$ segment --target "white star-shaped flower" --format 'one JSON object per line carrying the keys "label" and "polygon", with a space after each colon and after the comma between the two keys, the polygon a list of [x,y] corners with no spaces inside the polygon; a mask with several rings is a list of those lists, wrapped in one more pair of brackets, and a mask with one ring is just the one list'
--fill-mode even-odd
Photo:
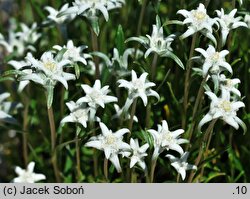
{"label": "white star-shaped flower", "polygon": [[198,8],[194,10],[188,11],[183,9],[178,11],[177,14],[181,14],[182,15],[186,18],[183,22],[183,24],[187,24],[188,26],[188,30],[183,34],[181,36],[182,39],[194,34],[194,33],[199,32],[203,33],[202,34],[210,39],[216,44],[216,40],[214,36],[212,35],[213,29],[212,31],[212,26],[217,23],[216,20],[217,19],[210,18],[207,14],[207,13],[206,9],[204,5],[200,3]]}
{"label": "white star-shaped flower", "polygon": [[47,20],[43,23],[46,23],[50,21],[52,21],[57,24],[62,24],[68,21],[69,21],[73,20],[76,15],[74,14],[65,15],[60,17],[56,16],[58,15],[58,13],[66,11],[69,7],[69,5],[67,2],[66,4],[62,6],[60,10],[57,10],[52,7],[48,6],[45,7],[45,11],[46,9],[49,13],[48,17],[47,15]]}
{"label": "white star-shaped flower", "polygon": [[79,104],[72,101],[68,102],[66,104],[70,111],[71,112],[70,115],[67,116],[62,119],[61,124],[68,122],[72,122],[79,123],[84,127],[86,128],[87,127],[87,123],[89,120],[89,114],[90,108],[87,108],[85,104]]}
{"label": "white star-shaped flower", "polygon": [[205,59],[202,70],[203,71],[203,75],[204,77],[210,72],[213,74],[219,74],[221,71],[226,70],[231,73],[233,72],[232,69],[232,68],[229,63],[226,62],[225,57],[229,52],[228,50],[223,50],[219,52],[218,53],[212,45],[209,45],[208,49],[206,50],[205,50],[201,48],[198,48],[194,49],[198,52],[200,52]]}
{"label": "white star-shaped flower", "polygon": [[66,89],[68,89],[68,85],[67,81],[70,80],[75,80],[75,75],[63,71],[63,67],[71,63],[70,62],[69,60],[62,59],[61,61],[57,61],[52,53],[52,52],[49,51],[44,53],[43,54],[40,59],[40,60],[35,59],[34,57],[30,55],[26,57],[27,61],[29,61],[35,70],[31,75],[27,75],[23,77],[21,77],[23,81],[24,80],[31,80],[44,86],[45,87],[51,86],[54,87],[58,81],[62,83]]}
{"label": "white star-shaped flower", "polygon": [[83,50],[87,48],[87,46],[80,46],[78,47],[74,46],[74,44],[72,40],[69,40],[67,43],[67,45],[62,47],[58,45],[53,46],[53,48],[59,51],[63,49],[64,48],[66,48],[66,52],[63,54],[63,58],[67,60],[69,60],[73,62],[80,62],[85,65],[87,64],[87,63],[82,52]]}
{"label": "white star-shaped flower", "polygon": [[152,136],[154,140],[154,150],[153,159],[157,158],[160,153],[164,150],[168,150],[170,149],[176,151],[181,154],[184,152],[180,144],[188,143],[188,140],[179,138],[181,137],[179,136],[184,133],[184,130],[183,129],[179,129],[172,132],[169,130],[167,122],[164,119],[162,122],[162,125],[158,125],[158,130],[151,129],[147,130]]}
{"label": "white star-shaped flower", "polygon": [[15,169],[15,171],[18,175],[18,177],[14,178],[13,181],[15,183],[34,183],[41,180],[45,180],[46,178],[47,177],[43,174],[38,174],[34,173],[35,162],[30,162],[27,167],[27,169],[23,169],[17,166]]}
{"label": "white star-shaped flower", "polygon": [[134,167],[134,166],[137,162],[139,166],[144,170],[146,169],[146,165],[144,159],[144,157],[148,155],[146,152],[146,151],[149,147],[149,144],[147,143],[140,147],[139,144],[138,139],[132,139],[131,137],[130,141],[130,145],[132,152],[130,159],[131,160],[130,163],[130,168]]}
{"label": "white star-shaped flower", "polygon": [[113,164],[119,173],[120,171],[121,173],[121,168],[118,156],[118,154],[123,154],[123,152],[128,151],[130,150],[130,146],[126,143],[122,141],[123,137],[124,134],[129,132],[129,130],[125,128],[119,130],[114,133],[110,130],[107,127],[104,123],[100,122],[100,126],[102,133],[101,135],[90,138],[90,141],[85,144],[85,146],[90,147],[96,148],[96,149],[104,151],[106,159],[110,160]]}
{"label": "white star-shaped flower", "polygon": [[177,158],[172,155],[166,155],[167,158],[168,156],[169,160],[170,158],[171,164],[181,176],[182,178],[182,180],[184,180],[186,176],[186,171],[189,170],[197,170],[197,166],[188,164],[187,161],[188,155],[189,157],[189,152],[186,152],[182,154],[180,158]]}
{"label": "white star-shaped flower", "polygon": [[232,93],[238,96],[239,97],[241,97],[241,93],[240,92],[236,87],[241,81],[239,80],[241,79],[235,78],[234,79],[226,78],[227,77],[223,74],[221,74],[219,78],[221,89],[224,90],[228,91],[228,94]]}
{"label": "white star-shaped flower", "polygon": [[230,30],[235,29],[241,26],[246,27],[248,27],[246,23],[241,21],[242,17],[239,17],[241,16],[235,18],[235,15],[237,11],[237,9],[233,9],[229,14],[225,14],[223,8],[221,8],[221,11],[217,10],[216,11],[218,17],[217,19],[221,27],[222,39],[222,45],[224,46],[226,42],[226,40]]}
{"label": "white star-shaped flower", "polygon": [[148,73],[143,73],[138,79],[134,70],[132,70],[132,81],[129,81],[131,82],[121,79],[122,80],[118,80],[119,86],[119,87],[123,87],[127,89],[128,89],[129,97],[128,95],[128,100],[130,100],[130,103],[128,103],[126,109],[128,109],[132,103],[135,98],[140,97],[142,100],[144,104],[144,106],[146,106],[148,102],[148,96],[153,96],[157,98],[159,101],[159,94],[155,91],[154,91],[150,88],[156,85],[152,82],[148,82],[146,79],[148,75]]}
{"label": "white star-shaped flower", "polygon": [[222,90],[221,93],[221,97],[218,97],[213,93],[209,91],[205,92],[209,97],[212,100],[210,105],[210,109],[208,113],[202,119],[199,124],[199,128],[200,128],[206,123],[214,119],[220,118],[221,119],[236,129],[238,129],[240,124],[244,130],[245,132],[245,125],[241,119],[237,117],[237,112],[241,107],[245,107],[244,103],[240,101],[231,101],[230,98],[230,93],[226,90]]}

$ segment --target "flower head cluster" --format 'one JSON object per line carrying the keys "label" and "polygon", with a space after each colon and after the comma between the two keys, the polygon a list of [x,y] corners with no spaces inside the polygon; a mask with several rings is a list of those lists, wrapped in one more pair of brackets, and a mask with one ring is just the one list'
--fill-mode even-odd
{"label": "flower head cluster", "polygon": [[70,15],[74,14],[78,15],[82,15],[89,19],[91,23],[93,28],[97,35],[99,34],[98,20],[98,16],[100,12],[102,13],[106,21],[108,21],[109,17],[108,11],[113,9],[122,7],[122,5],[126,2],[123,0],[76,0],[73,2],[73,6],[68,8],[69,9],[64,10],[56,16],[60,17],[64,15]]}
{"label": "flower head cluster", "polygon": [[30,162],[27,167],[27,169],[23,169],[17,166],[15,169],[15,171],[18,176],[19,177],[14,178],[13,181],[15,183],[34,183],[41,180],[45,180],[46,178],[47,177],[43,174],[38,174],[34,173],[35,162]]}
{"label": "flower head cluster", "polygon": [[90,138],[89,142],[88,142],[84,145],[88,147],[93,147],[98,149],[104,151],[106,159],[110,160],[113,164],[119,173],[120,172],[122,171],[121,168],[119,160],[118,155],[130,150],[130,146],[126,143],[122,141],[123,139],[123,135],[129,132],[129,130],[125,128],[119,130],[114,133],[110,130],[109,130],[105,124],[100,122],[100,126],[102,133],[101,135]]}
{"label": "flower head cluster", "polygon": [[217,14],[219,18],[217,18],[218,22],[220,23],[222,38],[222,44],[223,46],[226,42],[226,40],[230,30],[235,29],[241,26],[246,27],[248,27],[246,23],[241,21],[242,19],[242,17],[235,17],[235,15],[237,11],[237,9],[233,9],[229,14],[225,14],[223,8],[221,8],[221,11],[217,10],[216,11]]}
{"label": "flower head cluster", "polygon": [[213,93],[209,91],[205,92],[209,97],[211,100],[210,109],[208,113],[202,119],[199,124],[199,128],[200,128],[206,123],[217,118],[222,120],[236,129],[238,129],[240,124],[242,126],[245,131],[245,125],[241,119],[237,117],[237,112],[241,107],[245,107],[244,103],[240,101],[235,100],[231,101],[230,96],[230,94],[228,90],[223,89],[220,97],[218,97]]}
{"label": "flower head cluster", "polygon": [[146,78],[147,78],[148,73],[144,73],[138,78],[134,70],[132,70],[132,81],[129,82],[129,81],[123,79],[119,80],[118,79],[119,87],[123,87],[127,89],[128,89],[128,97],[125,109],[128,110],[128,109],[132,103],[135,98],[140,97],[142,100],[144,104],[144,106],[146,106],[148,102],[148,96],[153,96],[157,98],[158,99],[160,98],[158,93],[157,92],[152,90],[151,87],[155,86],[155,84],[151,82],[147,82]]}
{"label": "flower head cluster", "polygon": [[68,122],[80,123],[82,126],[86,128],[87,126],[87,121],[89,121],[89,114],[90,108],[87,108],[85,104],[81,104],[70,101],[71,102],[67,102],[66,104],[70,111],[71,112],[70,115],[67,116],[62,119],[61,124]]}
{"label": "flower head cluster", "polygon": [[198,48],[194,49],[198,52],[200,52],[205,59],[203,65],[202,71],[203,73],[203,77],[204,77],[208,74],[220,74],[221,71],[226,70],[232,74],[232,68],[229,63],[226,62],[225,57],[229,52],[228,50],[223,50],[219,52],[218,53],[212,45],[209,45],[208,49],[206,50],[205,50],[201,48]]}
{"label": "flower head cluster", "polygon": [[180,144],[188,143],[188,140],[180,138],[180,135],[184,133],[184,131],[183,129],[179,129],[172,132],[169,130],[167,122],[164,119],[162,122],[162,125],[158,125],[158,130],[150,129],[147,131],[152,135],[154,142],[154,150],[153,159],[156,159],[159,155],[159,154],[165,150],[169,151],[168,150],[170,149],[178,152],[179,154],[183,154],[184,152]]}
{"label": "flower head cluster", "polygon": [[163,27],[161,25],[159,17],[157,15],[156,20],[156,25],[153,25],[153,30],[151,36],[150,35],[146,35],[146,37],[142,36],[138,37],[132,37],[126,40],[129,41],[137,41],[143,45],[147,50],[144,55],[145,59],[146,58],[153,52],[157,53],[159,56],[164,57],[169,57],[173,59],[180,67],[184,68],[183,64],[182,63],[178,57],[173,53],[173,49],[171,48],[171,44],[173,41],[175,36],[176,35],[172,34],[165,38],[164,35],[163,31]]}
{"label": "flower head cluster", "polygon": [[166,155],[167,158],[168,156],[169,160],[170,158],[171,164],[181,176],[182,178],[182,180],[184,180],[186,176],[186,170],[197,170],[197,166],[188,164],[187,161],[188,155],[189,157],[189,152],[186,152],[182,154],[180,158],[177,158],[172,155]]}
{"label": "flower head cluster", "polygon": [[13,21],[11,21],[12,23],[8,31],[8,39],[4,39],[4,35],[0,34],[0,45],[4,46],[8,54],[14,53],[14,55],[18,57],[22,56],[28,51],[36,51],[36,50],[33,45],[35,44],[37,40],[41,37],[41,34],[36,32],[37,26],[36,22],[32,24],[31,28],[30,28],[26,25],[22,23],[20,23],[21,31],[18,32],[16,31],[17,27],[16,23]]}
{"label": "flower head cluster", "polygon": [[49,13],[48,17],[47,15],[47,20],[43,23],[45,24],[50,23],[52,22],[60,25],[61,24],[65,23],[74,19],[76,15],[75,14],[71,14],[58,17],[57,15],[62,12],[66,11],[69,7],[69,5],[67,2],[66,4],[62,6],[60,10],[57,10],[52,7],[48,6],[45,7],[45,11],[46,9]]}
{"label": "flower head cluster", "polygon": [[188,11],[183,9],[178,11],[177,14],[181,14],[182,15],[186,18],[183,22],[183,24],[187,24],[188,26],[188,30],[183,34],[181,36],[183,39],[197,32],[201,32],[202,34],[210,39],[216,44],[216,40],[212,33],[213,32],[212,27],[213,25],[217,23],[216,20],[217,19],[210,18],[207,14],[207,13],[206,9],[204,5],[200,3],[198,8],[194,10]]}

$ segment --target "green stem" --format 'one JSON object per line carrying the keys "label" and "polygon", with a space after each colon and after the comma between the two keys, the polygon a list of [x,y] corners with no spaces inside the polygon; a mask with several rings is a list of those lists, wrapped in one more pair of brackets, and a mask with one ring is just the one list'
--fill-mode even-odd
{"label": "green stem", "polygon": [[157,161],[157,159],[156,157],[153,161],[152,159],[151,165],[150,178],[150,182],[153,183],[154,181],[154,174]]}
{"label": "green stem", "polygon": [[191,59],[193,56],[194,51],[196,42],[197,36],[198,33],[195,33],[192,38],[192,42],[189,56],[189,60],[188,60],[186,69],[184,87],[184,91],[183,108],[182,126],[183,129],[185,129],[186,125],[186,120],[188,104],[188,100],[190,85],[190,81],[192,65],[192,61]]}
{"label": "green stem", "polygon": [[[200,143],[199,153],[195,161],[195,166],[196,164],[197,168],[201,160],[204,153],[202,152],[204,152],[203,147],[204,149],[204,145],[208,144],[207,142],[209,139],[210,134],[213,130],[215,124],[217,120],[218,119],[216,119],[212,121],[209,125],[205,133],[204,134],[203,139],[201,145]],[[189,177],[188,181],[190,184],[193,180],[195,173],[196,172],[192,171]]]}
{"label": "green stem", "polygon": [[[96,52],[98,51],[98,40],[97,36],[91,27],[91,38],[92,46],[92,50]],[[100,74],[99,63],[99,59],[98,57],[94,57],[95,69],[95,78],[98,79],[100,78]]]}
{"label": "green stem", "polygon": [[109,182],[108,175],[108,160],[105,156],[104,163],[104,175],[107,182]]}
{"label": "green stem", "polygon": [[79,138],[78,138],[80,130],[77,128],[81,128],[79,127],[77,127],[76,135],[75,140],[76,151],[76,155],[77,171],[77,181],[80,182],[81,178],[81,168],[80,155],[80,151]]}
{"label": "green stem", "polygon": [[[98,175],[98,162],[97,151],[94,147],[93,149],[93,157],[94,175],[95,179]],[[93,136],[96,136],[95,125],[94,121],[91,121],[90,124],[90,129],[93,130]]]}
{"label": "green stem", "polygon": [[143,3],[140,13],[139,20],[137,28],[137,35],[139,36],[141,33],[141,29],[143,21],[146,8],[147,2],[149,0],[144,0]]}
{"label": "green stem", "polygon": [[60,179],[60,175],[57,163],[57,154],[55,149],[56,143],[56,133],[54,117],[52,105],[51,107],[47,109],[48,113],[49,121],[50,125],[51,139],[51,152],[52,162],[54,173],[55,174],[56,182],[60,182],[61,181]]}
{"label": "green stem", "polygon": [[131,133],[133,125],[133,120],[134,122],[133,118],[135,115],[137,103],[137,98],[136,98],[133,103],[132,106],[130,117],[130,118],[129,122],[128,127]]}

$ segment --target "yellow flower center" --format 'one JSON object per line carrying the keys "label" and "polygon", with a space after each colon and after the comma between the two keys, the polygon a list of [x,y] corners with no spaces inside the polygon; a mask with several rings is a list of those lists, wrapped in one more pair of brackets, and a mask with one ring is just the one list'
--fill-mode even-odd
{"label": "yellow flower center", "polygon": [[45,67],[51,71],[55,70],[56,68],[56,63],[55,62],[47,61],[49,62],[45,62],[44,65]]}
{"label": "yellow flower center", "polygon": [[228,79],[226,81],[226,86],[228,87],[232,87],[233,85],[233,84],[232,80]]}
{"label": "yellow flower center", "polygon": [[212,60],[215,61],[219,61],[217,60],[221,57],[220,56],[219,52],[215,52],[212,56]]}
{"label": "yellow flower center", "polygon": [[230,112],[231,110],[231,105],[230,101],[225,100],[221,102],[220,107],[221,108],[226,112]]}
{"label": "yellow flower center", "polygon": [[166,133],[163,135],[163,139],[167,141],[167,142],[171,142],[173,140],[173,136],[169,133]]}
{"label": "yellow flower center", "polygon": [[206,13],[199,11],[195,11],[194,13],[194,17],[199,21],[204,20],[206,16]]}
{"label": "yellow flower center", "polygon": [[116,137],[112,135],[110,135],[106,137],[105,144],[107,145],[111,145],[115,143],[116,141]]}

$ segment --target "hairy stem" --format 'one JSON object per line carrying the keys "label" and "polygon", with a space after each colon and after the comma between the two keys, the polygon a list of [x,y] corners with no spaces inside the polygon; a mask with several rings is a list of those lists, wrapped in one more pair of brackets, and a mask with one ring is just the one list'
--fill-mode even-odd
{"label": "hairy stem", "polygon": [[[94,51],[98,51],[98,38],[97,36],[92,29],[91,27],[91,34],[92,50]],[[99,63],[99,59],[98,57],[94,57],[95,69],[95,78],[98,79],[100,78],[100,72]]]}
{"label": "hairy stem", "polygon": [[150,182],[153,183],[154,181],[154,174],[157,161],[157,158],[156,158],[152,160],[151,165],[150,178]]}
{"label": "hairy stem", "polygon": [[80,131],[80,127],[77,127],[76,135],[75,139],[76,153],[76,159],[77,167],[76,165],[77,171],[77,181],[80,182],[81,178],[81,169],[80,154],[81,156],[80,151],[79,138],[78,138]]}
{"label": "hairy stem", "polygon": [[189,56],[189,60],[188,60],[186,69],[184,87],[184,91],[183,108],[182,126],[183,129],[185,129],[186,125],[187,114],[188,104],[188,100],[190,85],[190,81],[192,65],[192,61],[191,59],[193,56],[194,51],[197,37],[197,33],[195,33],[192,38],[192,42]]}
{"label": "hairy stem", "polygon": [[28,117],[29,103],[29,99],[25,97],[25,106],[23,114],[23,124],[22,128],[23,132],[22,134],[23,138],[22,141],[23,157],[25,166],[27,166],[28,162],[28,130],[27,132],[28,128]]}
{"label": "hairy stem", "polygon": [[[218,119],[216,119],[212,121],[209,125],[205,133],[204,134],[202,141],[201,145],[200,143],[199,153],[195,161],[195,166],[196,164],[197,168],[202,158],[202,156],[205,154],[203,153],[204,151],[203,149],[205,144],[206,146],[208,143],[210,133],[212,132],[215,124],[217,120]],[[195,173],[196,172],[192,171],[189,177],[188,181],[190,184],[193,180]]]}
{"label": "hairy stem", "polygon": [[54,173],[55,174],[56,182],[60,182],[61,181],[60,179],[60,175],[57,163],[57,154],[55,149],[56,145],[56,133],[54,117],[52,105],[51,107],[47,109],[48,113],[49,121],[50,125],[51,139],[51,150],[52,162]]}
{"label": "hairy stem", "polygon": [[133,121],[133,119],[135,115],[137,103],[137,98],[136,98],[133,103],[132,106],[131,111],[130,118],[129,122],[128,127],[131,133],[132,130],[133,124],[134,119]]}
{"label": "hairy stem", "polygon": [[108,175],[108,160],[105,156],[104,161],[104,168],[103,166],[104,170],[104,175],[107,182],[109,182]]}

